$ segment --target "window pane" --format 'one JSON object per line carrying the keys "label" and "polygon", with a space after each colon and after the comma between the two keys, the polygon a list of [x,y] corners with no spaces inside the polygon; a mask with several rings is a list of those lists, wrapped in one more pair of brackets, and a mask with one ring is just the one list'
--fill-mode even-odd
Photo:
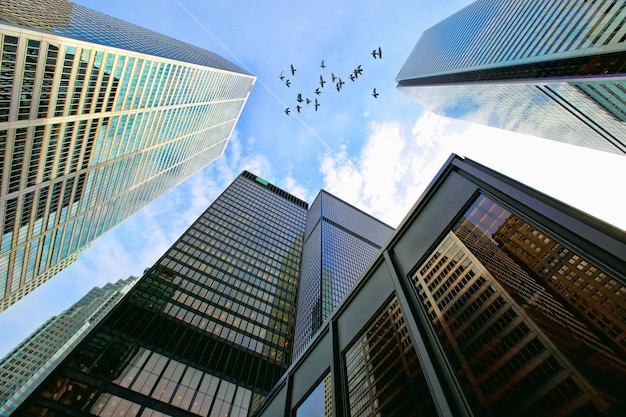
{"label": "window pane", "polygon": [[614,413],[626,416],[626,402],[623,396],[626,368],[623,358],[626,353],[625,333],[626,291],[624,285],[544,233],[482,195],[413,276],[413,280],[436,332],[476,414],[500,416],[533,415],[602,415]]}
{"label": "window pane", "polygon": [[385,309],[354,343],[345,354],[350,412],[352,416],[370,415],[391,416],[438,416],[435,408],[413,345],[410,339],[404,318],[400,310],[398,301],[394,298]]}
{"label": "window pane", "polygon": [[325,377],[309,395],[301,405],[297,408],[296,417],[332,417],[332,379],[329,372]]}

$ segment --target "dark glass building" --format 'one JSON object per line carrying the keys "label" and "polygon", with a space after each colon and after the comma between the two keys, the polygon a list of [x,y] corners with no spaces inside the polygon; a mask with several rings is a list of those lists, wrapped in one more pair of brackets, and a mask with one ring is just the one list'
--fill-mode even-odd
{"label": "dark glass building", "polygon": [[396,78],[399,89],[438,114],[613,153],[626,154],[626,65],[626,17],[623,2],[574,0],[565,2],[548,0],[527,1],[509,0],[478,0],[425,31],[420,38]]}
{"label": "dark glass building", "polygon": [[160,416],[177,415],[246,416],[259,405],[290,364],[296,300],[304,232],[308,204],[245,170],[215,201],[141,279],[128,294],[111,312],[68,356],[16,411],[18,416],[111,416],[115,415]]}
{"label": "dark glass building", "polygon": [[108,283],[101,288],[96,286],[69,308],[58,315],[49,319],[4,357],[0,361],[0,416],[8,416],[15,409],[65,356],[117,303],[140,278],[132,276],[126,279],[119,280],[115,283]]}
{"label": "dark glass building", "polygon": [[325,191],[322,189],[312,204],[307,216],[302,259],[302,267],[299,291],[294,342],[294,357],[298,356],[306,347],[315,333],[329,317],[373,259],[393,232],[393,228],[387,225]]}
{"label": "dark glass building", "polygon": [[626,416],[626,400],[622,392],[626,382],[625,342],[626,294],[626,236],[624,232],[540,193],[472,161],[452,156],[365,272],[298,359],[294,361],[255,416],[495,416]]}

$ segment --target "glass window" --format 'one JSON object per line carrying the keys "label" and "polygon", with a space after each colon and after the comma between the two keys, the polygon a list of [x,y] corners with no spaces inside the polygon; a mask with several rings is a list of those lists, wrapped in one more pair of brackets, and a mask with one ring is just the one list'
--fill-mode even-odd
{"label": "glass window", "polygon": [[332,379],[330,373],[327,373],[324,378],[298,407],[296,411],[296,417],[332,417]]}
{"label": "glass window", "polygon": [[373,415],[388,416],[436,416],[437,414],[413,345],[410,339],[405,321],[396,298],[394,297],[372,323],[353,343],[345,354],[348,396],[351,416]]}
{"label": "glass window", "polygon": [[[476,414],[497,416],[540,415],[602,415],[606,412],[626,414],[626,402],[622,394],[626,373],[626,363],[623,359],[626,352],[626,324],[624,320],[626,288],[583,258],[567,249],[543,232],[484,196],[480,196],[412,277],[418,293],[448,358]],[[612,286],[609,291],[603,284],[609,282]]]}

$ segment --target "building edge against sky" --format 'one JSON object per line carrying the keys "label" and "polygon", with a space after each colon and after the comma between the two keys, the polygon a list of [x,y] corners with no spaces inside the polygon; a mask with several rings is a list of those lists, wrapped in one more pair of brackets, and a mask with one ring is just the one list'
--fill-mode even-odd
{"label": "building edge against sky", "polygon": [[73,348],[117,303],[135,284],[140,277],[131,277],[119,280],[115,283],[109,283],[101,288],[95,287],[68,309],[49,319],[4,357],[0,362],[0,416],[8,416]]}
{"label": "building edge against sky", "polygon": [[255,416],[270,416],[387,415],[391,416],[550,415],[624,415],[626,403],[620,390],[626,380],[626,327],[622,321],[626,310],[626,233],[468,159],[452,156],[400,224],[381,252],[318,333],[303,355],[295,360]]}
{"label": "building edge against sky", "polygon": [[626,68],[626,10],[609,2],[571,1],[566,8],[561,3],[547,0],[524,2],[509,0],[478,0],[430,28],[423,33],[396,77],[399,89],[429,109],[438,114],[613,153],[626,154]]}
{"label": "building edge against sky", "polygon": [[305,231],[294,338],[293,358],[298,357],[302,353],[317,331],[321,327],[377,254],[392,233],[394,229],[379,220],[349,204],[324,190],[320,190],[307,213],[307,221]]}
{"label": "building edge against sky", "polygon": [[218,55],[63,0],[47,2],[6,0],[0,4],[0,220],[0,311],[4,310],[66,266],[97,237],[163,193],[222,155],[247,100],[256,78]]}

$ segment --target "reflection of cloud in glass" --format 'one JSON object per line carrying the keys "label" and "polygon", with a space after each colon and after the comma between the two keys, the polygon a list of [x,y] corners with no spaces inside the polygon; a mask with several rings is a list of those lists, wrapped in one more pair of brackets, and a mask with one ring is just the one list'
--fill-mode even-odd
{"label": "reflection of cloud in glass", "polygon": [[[509,130],[609,152],[615,152],[616,148],[606,141],[603,137],[609,137],[613,140],[626,137],[626,125],[619,120],[596,101],[591,100],[580,88],[570,83],[561,82],[537,85],[524,83],[516,84],[485,84],[411,87],[403,88],[405,92],[434,112],[446,116]],[[586,84],[602,85],[611,83],[592,82]],[[622,149],[626,149],[626,144],[621,144]],[[612,83],[626,89],[621,84]]]}

